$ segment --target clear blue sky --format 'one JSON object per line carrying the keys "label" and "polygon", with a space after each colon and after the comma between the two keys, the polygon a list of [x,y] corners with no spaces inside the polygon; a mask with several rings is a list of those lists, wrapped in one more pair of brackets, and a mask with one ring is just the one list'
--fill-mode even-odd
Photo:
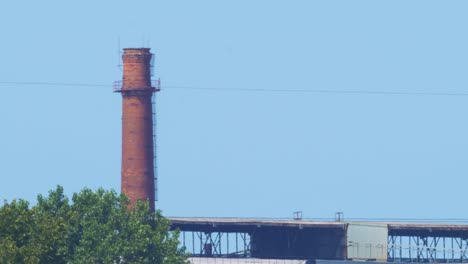
{"label": "clear blue sky", "polygon": [[[357,91],[429,93],[468,93],[468,38],[466,33],[468,1],[399,1],[267,0],[206,1],[46,1],[3,1],[0,5],[0,82],[50,82],[103,84],[107,87],[0,84],[0,177],[0,197],[5,199],[24,198],[33,201],[38,193],[46,193],[60,183],[69,195],[85,187],[120,190],[121,96],[112,92],[112,82],[121,78],[118,63],[118,37],[122,47],[150,46],[156,55],[156,75],[161,78],[163,91],[158,94],[158,144],[160,187],[158,208],[169,216],[219,216],[292,217],[292,211],[302,210],[305,217],[333,217],[335,211],[343,211],[346,217],[468,218],[466,203],[468,179],[468,96],[286,92],[290,90]],[[223,90],[227,88],[287,90],[274,92]],[[170,88],[184,86],[221,89],[217,91]]]}

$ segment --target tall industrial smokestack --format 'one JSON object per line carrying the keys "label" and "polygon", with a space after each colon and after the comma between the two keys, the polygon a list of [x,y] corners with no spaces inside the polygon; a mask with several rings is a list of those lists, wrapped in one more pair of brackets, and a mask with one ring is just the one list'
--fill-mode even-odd
{"label": "tall industrial smokestack", "polygon": [[130,200],[131,206],[134,206],[137,200],[149,201],[150,207],[153,211],[155,207],[155,178],[154,163],[153,120],[152,97],[154,92],[159,91],[159,87],[153,87],[151,83],[151,63],[152,55],[149,48],[125,48],[122,56],[123,64],[123,78],[122,85],[117,87],[115,91],[121,93],[123,98],[122,105],[123,110],[122,119],[122,156],[121,179],[121,190]]}

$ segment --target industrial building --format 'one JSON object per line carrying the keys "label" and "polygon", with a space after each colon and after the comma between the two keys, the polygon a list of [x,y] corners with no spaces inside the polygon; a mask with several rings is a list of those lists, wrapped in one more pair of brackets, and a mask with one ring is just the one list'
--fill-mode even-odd
{"label": "industrial building", "polygon": [[204,258],[241,258],[315,261],[313,260],[342,260],[392,262],[468,262],[468,225],[421,223],[348,222],[340,220],[327,222],[297,219],[283,220],[229,218],[171,218],[172,228],[182,230],[181,243],[192,256]]}
{"label": "industrial building", "polygon": [[[190,260],[193,264],[212,263],[275,263],[294,264],[315,262],[319,264],[334,264],[339,261],[346,264],[350,261],[394,262],[430,262],[461,263],[468,262],[468,225],[423,223],[375,222],[347,222],[340,216],[334,221],[322,221],[304,220],[300,218],[279,220],[232,218],[182,218],[172,217],[171,228],[181,230],[181,244],[191,256]],[[159,82],[151,81],[151,69],[153,56],[148,48],[123,49],[123,81],[116,83],[115,92],[121,93],[123,98],[122,131],[122,163],[121,184],[122,192],[128,196],[133,204],[138,200],[148,200],[154,211],[157,194],[157,180],[155,138],[156,113],[154,107],[155,92],[160,91]]]}

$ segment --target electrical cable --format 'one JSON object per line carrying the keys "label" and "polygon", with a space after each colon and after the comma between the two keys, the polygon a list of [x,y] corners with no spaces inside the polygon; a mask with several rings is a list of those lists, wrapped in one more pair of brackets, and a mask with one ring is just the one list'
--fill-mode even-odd
{"label": "electrical cable", "polygon": [[[420,96],[468,96],[468,93],[460,92],[449,93],[447,92],[415,92],[407,91],[409,92],[397,91],[382,91],[360,90],[328,90],[306,89],[283,89],[251,88],[242,88],[238,87],[224,88],[194,86],[178,86],[164,85],[163,88],[166,92],[172,89],[185,90],[198,90],[218,92],[234,91],[251,92],[255,92],[276,93],[280,92],[285,93],[310,93],[333,94],[357,94],[380,95],[397,95]],[[72,83],[50,82],[18,82],[0,81],[0,85],[32,85],[55,86],[65,86],[88,87],[111,87],[113,85],[85,83]]]}

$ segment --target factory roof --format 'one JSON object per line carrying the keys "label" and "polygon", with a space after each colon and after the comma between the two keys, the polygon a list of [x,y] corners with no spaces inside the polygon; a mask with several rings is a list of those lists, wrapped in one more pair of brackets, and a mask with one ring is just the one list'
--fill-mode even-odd
{"label": "factory roof", "polygon": [[282,227],[313,228],[321,228],[344,229],[346,223],[342,222],[326,222],[298,220],[291,220],[265,219],[243,218],[216,218],[194,217],[170,217],[171,224],[182,229],[186,227],[188,228],[207,227],[207,226],[220,228],[221,229],[234,226],[239,227],[251,227],[255,228],[262,227]]}
{"label": "factory roof", "polygon": [[468,224],[429,223],[419,223],[413,222],[409,223],[399,222],[354,222],[344,221],[340,222],[330,221],[299,220],[287,219],[273,219],[251,218],[220,218],[198,217],[169,217],[173,229],[177,228],[183,231],[207,231],[230,232],[248,232],[255,229],[268,227],[275,228],[288,228],[311,229],[345,230],[349,224],[367,225],[376,226],[386,226],[390,235],[412,236],[415,235],[457,237],[464,237],[468,238]]}

